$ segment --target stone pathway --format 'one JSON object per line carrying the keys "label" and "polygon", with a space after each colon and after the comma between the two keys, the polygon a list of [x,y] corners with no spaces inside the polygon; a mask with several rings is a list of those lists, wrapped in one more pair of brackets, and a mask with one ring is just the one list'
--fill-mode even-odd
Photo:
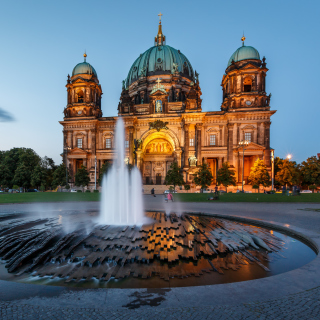
{"label": "stone pathway", "polygon": [[143,305],[139,302],[120,308],[103,308],[99,309],[81,308],[64,308],[29,305],[18,305],[13,302],[0,302],[0,319],[4,320],[15,319],[33,320],[34,319],[152,319],[238,319],[304,319],[313,320],[320,319],[320,287],[306,291],[297,294],[278,299],[246,304],[242,304],[234,306],[220,306],[212,307],[208,306],[196,307],[176,307],[164,308],[160,306],[155,306]]}

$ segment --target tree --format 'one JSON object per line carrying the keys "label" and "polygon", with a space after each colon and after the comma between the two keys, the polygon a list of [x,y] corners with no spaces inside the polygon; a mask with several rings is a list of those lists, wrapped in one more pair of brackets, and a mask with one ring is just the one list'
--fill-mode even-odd
{"label": "tree", "polygon": [[279,169],[277,173],[275,178],[280,184],[281,185],[289,185],[291,186],[299,183],[299,176],[300,176],[298,167],[294,161],[290,161],[286,159],[284,159],[279,165]]}
{"label": "tree", "polygon": [[[64,164],[60,164],[54,172],[53,175],[52,187],[55,188],[56,188],[59,186],[66,186],[66,167]],[[70,176],[68,172],[68,182],[71,177]]]}
{"label": "tree", "polygon": [[181,173],[181,169],[178,166],[177,162],[172,162],[165,178],[165,184],[168,185],[173,185],[175,190],[176,185],[180,186],[184,185],[184,182],[183,177]]}
{"label": "tree", "polygon": [[302,162],[301,165],[301,172],[302,184],[307,186],[314,191],[315,187],[320,185],[320,158],[318,158],[314,156],[312,156],[307,159],[307,160]]}
{"label": "tree", "polygon": [[188,193],[191,187],[190,184],[186,184],[185,183],[184,188]]}
{"label": "tree", "polygon": [[31,176],[34,169],[40,162],[41,158],[37,155],[35,151],[29,148],[14,148],[8,151],[2,152],[0,160],[0,184],[3,186],[9,187],[11,188],[13,184],[16,184],[28,188],[31,184]]}
{"label": "tree", "polygon": [[270,184],[270,176],[267,170],[267,168],[263,160],[258,158],[255,162],[253,168],[252,166],[251,171],[248,179],[249,181],[253,185],[258,185],[258,186],[262,185],[265,187],[269,186]]}
{"label": "tree", "polygon": [[47,178],[47,170],[39,164],[34,168],[34,170],[31,176],[31,184],[34,188],[35,187],[39,188],[39,186],[46,186]]}
{"label": "tree", "polygon": [[102,166],[100,170],[98,181],[98,182],[101,187],[102,183],[103,177],[108,171],[111,167],[112,166],[111,162],[107,161],[102,165]]}
{"label": "tree", "polygon": [[280,165],[282,165],[282,164],[284,160],[285,159],[279,158],[281,157],[276,157],[274,160],[274,185],[276,188],[280,188],[281,186],[280,182],[276,180],[276,176],[280,169]]}
{"label": "tree", "polygon": [[206,163],[203,163],[200,167],[198,171],[196,173],[194,177],[194,180],[195,184],[201,186],[201,188],[202,190],[208,188],[206,187],[210,186],[213,179],[213,175],[212,175],[211,171]]}
{"label": "tree", "polygon": [[235,174],[234,170],[231,170],[228,162],[224,162],[226,163],[223,163],[221,168],[217,171],[217,183],[220,184],[221,184],[226,187],[226,192],[229,185],[236,185],[236,181]]}
{"label": "tree", "polygon": [[75,184],[76,186],[80,186],[84,187],[88,185],[90,181],[89,173],[88,172],[86,167],[82,165],[78,170],[76,174],[75,175]]}

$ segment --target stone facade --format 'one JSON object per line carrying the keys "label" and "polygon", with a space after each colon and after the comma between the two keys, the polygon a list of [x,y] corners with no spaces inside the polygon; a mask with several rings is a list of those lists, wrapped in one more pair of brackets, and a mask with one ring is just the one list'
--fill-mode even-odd
{"label": "stone facade", "polygon": [[[97,177],[101,167],[105,161],[111,161],[116,156],[114,150],[114,136],[117,119],[121,117],[125,123],[127,157],[126,161],[140,168],[144,184],[162,184],[172,162],[176,161],[183,170],[185,181],[191,183],[198,166],[204,162],[210,166],[215,182],[217,171],[227,160],[235,171],[238,184],[242,184],[242,169],[244,165],[244,178],[246,182],[253,164],[259,156],[271,171],[270,152],[270,118],[276,112],[269,109],[271,95],[267,96],[265,79],[267,71],[265,59],[247,57],[238,61],[231,60],[222,79],[223,97],[221,111],[203,112],[201,108],[201,91],[198,72],[193,72],[191,65],[184,63],[182,68],[173,62],[171,71],[157,65],[153,72],[148,71],[150,64],[140,68],[140,76],[131,76],[131,82],[124,81],[118,109],[118,117],[102,117],[101,106],[102,91],[95,72],[91,72],[88,63],[84,62],[81,66],[89,69],[74,70],[72,77],[67,79],[68,101],[64,114],[63,128],[65,155],[64,159],[67,163],[74,183],[74,174],[82,164],[88,168],[91,180],[90,184],[94,185],[95,158],[97,162]],[[155,46],[165,51],[164,38],[160,26]],[[243,147],[238,143],[245,140],[249,142],[244,151],[244,164],[243,161]],[[87,72],[82,74],[77,72]]]}

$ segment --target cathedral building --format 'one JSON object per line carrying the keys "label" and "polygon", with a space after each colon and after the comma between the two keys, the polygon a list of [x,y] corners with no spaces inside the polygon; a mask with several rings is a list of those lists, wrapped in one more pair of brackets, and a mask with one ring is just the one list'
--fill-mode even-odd
{"label": "cathedral building", "polygon": [[253,163],[258,158],[263,159],[267,167],[271,170],[270,127],[270,117],[276,112],[270,109],[270,96],[266,92],[266,77],[267,73],[266,60],[255,48],[245,45],[243,36],[241,46],[231,55],[221,82],[223,97],[220,111],[203,112],[199,76],[186,56],[180,51],[166,44],[166,38],[162,32],[161,18],[153,46],[138,57],[131,66],[127,78],[123,81],[117,117],[103,117],[101,109],[102,90],[96,70],[87,61],[84,53],[84,61],[76,65],[68,78],[66,87],[68,92],[67,105],[64,110],[64,120],[59,122],[63,127],[64,161],[69,168],[72,184],[76,172],[81,165],[86,166],[90,174],[90,185],[94,186],[95,176],[95,163],[97,167],[97,176],[104,162],[111,161],[115,157],[114,144],[115,125],[119,116],[123,119],[125,127],[125,145],[127,152],[126,162],[140,169],[144,184],[163,184],[167,172],[172,162],[176,161],[183,171],[185,182],[191,183],[195,172],[203,162],[208,164],[216,181],[217,171],[227,160],[235,172],[237,181],[241,186],[243,178],[246,184]]}

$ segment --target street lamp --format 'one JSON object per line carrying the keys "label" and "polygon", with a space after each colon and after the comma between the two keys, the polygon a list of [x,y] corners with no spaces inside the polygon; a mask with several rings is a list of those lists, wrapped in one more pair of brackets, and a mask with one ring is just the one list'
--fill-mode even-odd
{"label": "street lamp", "polygon": [[95,155],[95,191],[96,189],[96,173],[97,169],[96,171],[97,167],[97,158]]}
{"label": "street lamp", "polygon": [[64,148],[64,150],[66,154],[65,162],[66,168],[66,187],[68,184],[68,161],[67,154],[68,156],[68,151],[71,150],[71,147],[68,146]]}
{"label": "street lamp", "polygon": [[242,171],[242,192],[244,192],[244,156],[245,146],[246,146],[251,142],[247,140],[243,140],[239,142],[239,145],[243,147],[243,156]]}
{"label": "street lamp", "polygon": [[272,170],[271,175],[272,173],[272,192],[274,189],[274,150],[271,150],[271,158]]}

